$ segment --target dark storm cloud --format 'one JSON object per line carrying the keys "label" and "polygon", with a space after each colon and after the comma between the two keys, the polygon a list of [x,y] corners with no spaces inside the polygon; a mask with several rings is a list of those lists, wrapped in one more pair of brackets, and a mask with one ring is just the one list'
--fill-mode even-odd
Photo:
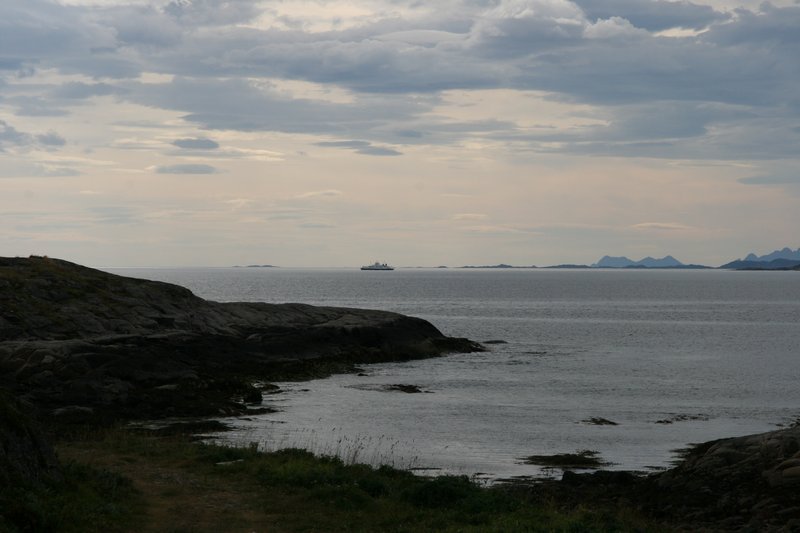
{"label": "dark storm cloud", "polygon": [[219,172],[214,166],[203,164],[176,164],[172,165],[159,166],[155,168],[156,173],[161,174],[214,174]]}

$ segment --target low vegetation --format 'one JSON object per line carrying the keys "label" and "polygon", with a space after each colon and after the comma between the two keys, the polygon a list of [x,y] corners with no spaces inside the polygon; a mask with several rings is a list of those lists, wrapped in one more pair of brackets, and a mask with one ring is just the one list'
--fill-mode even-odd
{"label": "low vegetation", "polygon": [[113,471],[74,462],[66,462],[59,478],[41,483],[14,483],[0,487],[0,532],[100,532],[105,531],[136,530],[141,523],[141,513],[145,506],[143,497],[134,487],[131,479]]}
{"label": "low vegetation", "polygon": [[464,476],[418,477],[409,472],[386,467],[346,464],[338,458],[316,457],[306,451],[290,449],[267,453],[258,451],[255,447],[239,448],[194,442],[185,437],[112,429],[62,441],[55,447],[64,466],[64,480],[38,489],[20,487],[4,489],[0,501],[0,530],[13,531],[448,531],[630,531],[655,529],[628,509],[577,506],[564,509],[525,487],[484,487]]}

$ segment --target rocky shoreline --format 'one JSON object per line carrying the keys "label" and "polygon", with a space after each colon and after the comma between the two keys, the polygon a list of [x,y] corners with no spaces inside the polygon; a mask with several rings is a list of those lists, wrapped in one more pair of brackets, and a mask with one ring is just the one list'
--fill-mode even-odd
{"label": "rocky shoreline", "polygon": [[[482,346],[465,339],[448,338],[426,321],[389,312],[311,306],[299,304],[219,303],[206,301],[178,286],[117,276],[56,259],[32,258],[0,258],[0,450],[0,481],[58,475],[58,467],[51,450],[27,415],[34,410],[50,428],[183,416],[227,416],[242,413],[258,405],[270,381],[324,376],[336,372],[353,371],[356,364],[430,357],[449,352],[482,350]],[[718,440],[694,446],[674,469],[647,476],[607,471],[580,474],[566,471],[561,480],[522,484],[516,488],[573,508],[586,503],[629,506],[678,529],[718,531],[800,531],[800,426],[761,434]],[[400,383],[389,389],[408,393],[423,391]],[[600,418],[590,423],[613,423]]]}
{"label": "rocky shoreline", "polygon": [[750,532],[775,531],[787,532],[800,530],[800,426],[753,435],[721,439],[692,446],[676,467],[647,476],[623,471],[598,471],[590,473],[565,472],[561,479],[528,484],[525,488],[567,506],[588,502],[630,505],[647,515],[683,531],[746,531]]}
{"label": "rocky shoreline", "polygon": [[230,415],[245,411],[248,405],[261,403],[258,383],[291,377],[318,376],[350,369],[354,364],[432,357],[449,352],[482,350],[480,345],[467,340],[446,337],[427,321],[390,312],[313,306],[301,304],[221,303],[203,300],[182,287],[159,282],[122,277],[56,259],[35,257],[27,258],[0,258],[0,386],[13,392],[16,397],[39,408],[45,418],[79,422],[161,418],[169,416]]}

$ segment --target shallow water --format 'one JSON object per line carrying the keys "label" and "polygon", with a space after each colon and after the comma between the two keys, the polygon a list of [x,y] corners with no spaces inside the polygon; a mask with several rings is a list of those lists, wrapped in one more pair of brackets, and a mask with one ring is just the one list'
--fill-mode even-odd
{"label": "shallow water", "polygon": [[[800,347],[800,277],[795,272],[404,269],[387,272],[362,272],[357,270],[236,268],[227,269],[108,269],[116,273],[182,284],[204,298],[221,301],[294,302],[391,310],[427,319],[446,334],[480,341],[504,340],[485,353],[452,355],[432,360],[364,366],[367,376],[343,375],[309,382],[281,384],[284,393],[267,396],[265,403],[282,411],[237,421],[239,429],[223,437],[238,442],[258,441],[268,448],[299,446],[356,460],[469,474],[482,473],[489,478],[542,474],[537,466],[519,464],[523,456],[595,450],[615,468],[640,470],[668,465],[672,451],[689,443],[774,429],[800,416]],[[381,384],[418,384],[426,393],[384,392]],[[616,421],[616,426],[599,426],[584,422],[594,416]]]}

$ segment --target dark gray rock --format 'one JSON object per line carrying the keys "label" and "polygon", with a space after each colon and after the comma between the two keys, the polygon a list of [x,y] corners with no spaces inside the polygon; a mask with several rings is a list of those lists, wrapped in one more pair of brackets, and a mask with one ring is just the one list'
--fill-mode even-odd
{"label": "dark gray rock", "polygon": [[230,413],[245,409],[245,403],[258,403],[261,394],[249,385],[253,380],[266,381],[290,374],[331,373],[355,364],[430,357],[451,351],[478,351],[482,347],[464,339],[447,338],[425,320],[382,311],[311,306],[300,304],[220,303],[203,300],[180,286],[118,276],[55,259],[33,257],[29,258],[0,258],[0,384],[48,412],[76,404],[94,409],[97,420]]}
{"label": "dark gray rock", "polygon": [[771,528],[785,525],[789,520],[800,517],[800,494],[797,490],[800,476],[800,427],[718,440],[695,446],[678,466],[647,479],[641,490],[642,495],[649,499],[647,504],[657,513],[674,513],[675,508],[684,513],[696,515],[695,519],[709,521],[722,520],[731,516],[742,516],[741,523],[758,524],[762,527]]}

